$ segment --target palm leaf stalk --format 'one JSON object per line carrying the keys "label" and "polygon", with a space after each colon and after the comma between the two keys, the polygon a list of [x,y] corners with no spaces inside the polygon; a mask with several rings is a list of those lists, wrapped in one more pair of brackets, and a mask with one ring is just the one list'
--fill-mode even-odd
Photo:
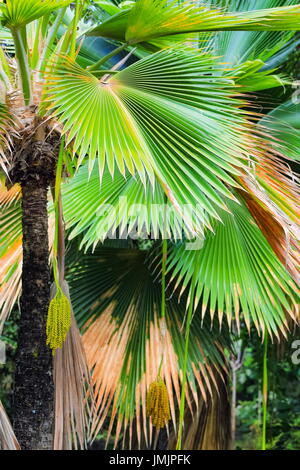
{"label": "palm leaf stalk", "polygon": [[19,73],[21,80],[22,84],[22,88],[24,96],[24,101],[26,106],[32,104],[32,85],[30,75],[30,68],[27,54],[26,49],[26,44],[24,41],[24,37],[20,28],[11,29],[12,36],[14,41],[16,56],[18,61]]}
{"label": "palm leaf stalk", "polygon": [[[57,256],[58,252],[59,230],[59,226],[61,226],[61,208],[59,202],[61,199],[60,195],[61,177],[64,149],[64,139],[61,140],[60,148],[56,170],[54,205],[55,209],[55,230],[53,250],[53,272],[56,292],[49,305],[46,328],[47,342],[55,355],[55,350],[62,347],[71,326],[71,308],[69,300],[63,292],[61,286],[61,282],[64,280],[63,265],[62,259],[60,265],[60,270],[58,270]],[[60,256],[64,256],[62,252]]]}
{"label": "palm leaf stalk", "polygon": [[185,347],[183,369],[183,377],[181,394],[180,405],[179,423],[178,438],[176,446],[176,450],[182,450],[182,438],[184,421],[185,409],[186,386],[187,376],[187,367],[188,355],[190,336],[190,331],[192,319],[192,315],[194,310],[194,305],[196,286],[197,269],[197,265],[193,275],[191,283],[190,295],[187,315],[186,319],[185,338]]}
{"label": "palm leaf stalk", "polygon": [[[150,416],[153,423],[156,428],[156,433],[154,445],[154,450],[156,447],[160,430],[160,428],[166,426],[170,418],[170,414],[168,392],[167,388],[161,377],[161,373],[163,365],[165,350],[166,318],[166,273],[167,251],[168,247],[166,238],[164,238],[162,244],[162,268],[161,283],[162,287],[161,298],[161,322],[160,326],[161,330],[161,342],[162,346],[161,357],[156,380],[151,383],[147,395],[147,415]],[[166,237],[165,232],[163,237]]]}
{"label": "palm leaf stalk", "polygon": [[73,22],[73,26],[72,37],[70,47],[70,55],[73,59],[75,57],[76,51],[77,30],[77,26],[79,21],[80,9],[80,0],[76,0],[75,5],[75,13]]}

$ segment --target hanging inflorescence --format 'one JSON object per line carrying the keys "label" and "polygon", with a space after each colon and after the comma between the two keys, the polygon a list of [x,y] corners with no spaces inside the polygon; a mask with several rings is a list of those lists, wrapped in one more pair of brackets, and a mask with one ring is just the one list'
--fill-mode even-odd
{"label": "hanging inflorescence", "polygon": [[47,343],[50,347],[55,355],[56,348],[61,348],[65,340],[71,325],[71,308],[70,303],[68,299],[63,293],[61,289],[58,289],[56,295],[51,301],[49,306],[46,329],[47,339]]}
{"label": "hanging inflorescence", "polygon": [[159,429],[165,426],[170,419],[170,413],[168,393],[167,388],[163,380],[159,376],[155,381],[151,383],[148,391],[147,398],[147,416],[151,417],[151,421],[154,426]]}

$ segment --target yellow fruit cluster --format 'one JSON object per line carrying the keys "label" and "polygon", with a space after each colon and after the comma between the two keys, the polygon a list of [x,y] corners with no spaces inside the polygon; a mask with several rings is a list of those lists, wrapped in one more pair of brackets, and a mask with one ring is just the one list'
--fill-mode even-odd
{"label": "yellow fruit cluster", "polygon": [[46,327],[47,343],[53,351],[54,355],[57,348],[61,348],[65,340],[71,325],[71,307],[70,303],[68,299],[59,288],[55,296],[51,301],[49,307]]}
{"label": "yellow fruit cluster", "polygon": [[155,381],[151,383],[148,391],[147,398],[147,405],[146,409],[148,417],[151,417],[152,425],[159,429],[165,426],[170,419],[170,413],[168,393],[167,388],[163,380],[159,376]]}

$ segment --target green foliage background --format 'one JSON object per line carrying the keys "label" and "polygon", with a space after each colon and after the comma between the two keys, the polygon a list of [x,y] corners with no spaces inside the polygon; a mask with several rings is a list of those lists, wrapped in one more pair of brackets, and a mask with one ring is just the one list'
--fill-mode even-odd
{"label": "green foliage background", "polygon": [[[294,351],[292,344],[295,340],[300,339],[299,331],[293,338],[282,346],[270,344],[268,357],[269,369],[269,394],[267,435],[268,449],[279,450],[298,450],[300,446],[300,365],[293,364],[291,357]],[[237,432],[236,449],[253,450],[259,448],[261,436],[261,387],[263,346],[254,334],[251,341],[247,340],[243,366],[237,373]]]}

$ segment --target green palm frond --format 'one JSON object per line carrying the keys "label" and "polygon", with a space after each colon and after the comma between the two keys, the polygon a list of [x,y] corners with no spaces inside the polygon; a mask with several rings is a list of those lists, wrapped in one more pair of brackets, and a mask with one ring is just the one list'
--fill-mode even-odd
{"label": "green palm frond", "polygon": [[234,75],[236,84],[241,87],[241,90],[247,93],[270,89],[291,84],[291,80],[287,77],[281,74],[273,74],[274,70],[267,70],[263,68],[265,64],[261,60],[257,59],[251,61],[247,61],[240,65],[234,67],[232,72]]}
{"label": "green palm frond", "polygon": [[[88,153],[91,171],[98,154],[100,178],[106,166],[112,175],[116,166],[123,175],[127,168],[132,175],[136,170],[144,183],[146,174],[153,185],[154,175],[163,186],[169,198],[177,208],[182,208],[188,204],[206,210],[208,214],[218,217],[213,204],[226,209],[226,201],[234,198],[231,188],[237,186],[235,176],[248,171],[250,138],[249,124],[241,107],[244,103],[233,95],[236,91],[234,81],[219,76],[217,61],[209,56],[166,50],[140,60],[111,78],[100,81],[86,70],[67,60],[49,77],[46,104],[64,125],[64,132],[68,133],[67,142],[73,144],[73,150],[79,154],[79,163]],[[207,215],[203,214],[202,221],[206,224]]]}
{"label": "green palm frond", "polygon": [[2,16],[1,20],[3,25],[12,28],[17,28],[21,27],[42,16],[50,13],[54,10],[67,6],[71,3],[71,0],[7,0],[5,5],[2,9]]}
{"label": "green palm frond", "polygon": [[242,11],[263,9],[279,7],[297,4],[297,0],[199,0],[199,2],[211,7],[225,8],[229,11]]}
{"label": "green palm frond", "polygon": [[[21,234],[21,207],[20,200],[17,200],[12,203],[6,206],[1,206],[1,232],[2,236],[1,239],[8,242],[12,246],[19,238]],[[5,244],[0,247],[4,250]],[[1,201],[2,203],[2,196]]]}
{"label": "green palm frond", "polygon": [[95,3],[99,6],[107,13],[110,15],[113,15],[120,12],[121,11],[119,7],[112,2],[111,1],[103,0],[95,0],[94,3]]}
{"label": "green palm frond", "polygon": [[[152,429],[145,415],[146,390],[157,375],[161,359],[163,359],[161,375],[167,385],[173,424],[176,428],[177,405],[179,401],[181,376],[184,353],[184,336],[181,330],[185,315],[185,302],[178,303],[178,299],[174,295],[167,300],[165,321],[161,317],[161,283],[153,277],[147,261],[148,254],[144,251],[126,248],[126,241],[123,248],[111,247],[106,245],[97,247],[94,253],[72,260],[72,249],[70,253],[68,275],[73,305],[77,320],[85,329],[83,339],[88,363],[93,372],[93,380],[96,394],[97,418],[94,423],[94,433],[98,432],[112,407],[109,436],[114,422],[117,419],[116,443],[119,438],[121,430],[129,427],[131,435],[134,417],[139,441],[143,433],[147,443],[151,442]],[[205,401],[216,386],[216,375],[222,374],[225,365],[222,349],[230,344],[226,329],[222,331],[206,322],[201,326],[200,313],[197,311],[192,324],[188,364],[188,383],[187,398],[191,413],[195,412],[198,405],[197,388]]]}
{"label": "green palm frond", "polygon": [[[182,43],[189,43],[201,48],[206,51],[211,53],[215,56],[222,56],[223,67],[240,65],[247,61],[261,60],[265,69],[270,69],[275,68],[285,60],[289,53],[300,42],[294,31],[267,31],[227,31],[178,34],[160,38],[151,39],[148,43],[144,42],[140,46],[153,52],[157,49],[169,47],[175,42]],[[244,0],[242,1],[232,1],[223,6],[222,2],[203,2],[203,6],[214,8],[217,7],[226,7],[229,12],[242,12],[263,9],[275,8],[283,6],[293,6],[298,3],[298,0]],[[87,35],[99,35],[105,37],[124,41],[129,14],[129,11],[122,11],[105,21],[91,31],[87,31]]]}
{"label": "green palm frond", "polygon": [[126,167],[133,175],[136,168],[142,177],[146,169],[149,176],[153,177],[153,171],[151,163],[151,157],[137,125],[127,108],[121,101],[118,95],[117,89],[112,88],[110,84],[102,83],[93,75],[66,57],[64,64],[60,64],[51,78],[51,83],[47,91],[50,104],[49,109],[55,108],[55,115],[59,115],[65,125],[64,132],[68,132],[68,144],[74,139],[73,150],[79,154],[79,164],[88,152],[91,163],[91,170],[98,154],[100,172],[102,176],[106,163],[112,175],[116,164],[123,175]]}
{"label": "green palm frond", "polygon": [[[214,222],[213,226],[215,233],[208,233],[200,253],[200,261],[198,267],[196,298],[196,303],[201,305],[202,317],[209,316],[213,319],[217,314],[221,325],[225,313],[229,325],[234,320],[239,328],[241,316],[249,329],[252,321],[259,332],[267,330],[276,336],[279,329],[285,332],[287,324],[286,319],[287,314],[294,318],[298,315],[299,301],[299,288],[272,250],[244,204],[237,204],[233,202],[230,206],[232,214],[222,216],[223,223]],[[168,269],[176,283],[176,287],[180,292],[189,291],[191,278],[196,266],[196,251],[187,251],[184,244],[175,247],[169,256],[169,264]]]}
{"label": "green palm frond", "polygon": [[[91,31],[90,34],[112,37],[117,30],[117,23],[122,25],[120,32],[125,28],[125,40],[132,44],[147,41],[154,38],[178,34],[206,31],[236,30],[275,31],[298,30],[300,19],[300,5],[290,5],[283,7],[246,11],[226,12],[222,9],[212,7],[208,8],[205,4],[196,4],[190,1],[179,2],[175,0],[138,0],[134,8],[129,12],[119,13]],[[120,40],[120,33],[118,34]]]}
{"label": "green palm frond", "polygon": [[[207,43],[204,48],[217,56],[221,55],[224,59],[224,63],[232,65],[241,64],[247,61],[258,60],[266,62],[273,58],[281,50],[280,58],[278,54],[278,64],[285,59],[289,49],[282,50],[289,42],[289,47],[293,47],[297,42],[294,31],[268,31],[266,27],[266,31],[227,31],[217,32],[206,37]],[[291,6],[299,3],[298,0],[232,0],[223,4],[219,1],[211,2],[213,6],[224,7],[230,12],[242,12],[263,9],[275,8],[285,6]],[[209,2],[204,3],[209,4]]]}
{"label": "green palm frond", "polygon": [[129,10],[125,10],[117,13],[111,17],[104,21],[98,26],[92,28],[91,30],[87,31],[87,36],[101,36],[107,38],[116,39],[114,40],[124,41],[125,39],[126,30],[130,11]]}
{"label": "green palm frond", "polygon": [[99,171],[95,167],[88,179],[88,164],[85,164],[74,177],[64,184],[62,189],[63,195],[64,216],[70,239],[82,234],[81,246],[88,248],[92,245],[96,246],[98,242],[108,237],[124,236],[128,234],[137,238],[144,238],[150,236],[153,240],[164,236],[168,238],[181,239],[183,235],[190,238],[198,230],[201,222],[197,218],[197,214],[194,215],[194,230],[190,231],[170,201],[166,201],[165,193],[162,187],[156,183],[153,190],[148,183],[145,189],[140,180],[128,175],[124,178],[120,173],[116,172],[113,179],[108,171],[104,172],[101,185],[99,185]]}
{"label": "green palm frond", "polygon": [[294,96],[286,102],[280,105],[273,110],[260,121],[260,125],[269,130],[273,137],[277,139],[277,146],[279,145],[281,151],[284,155],[292,160],[299,161],[300,157],[299,149],[300,147],[300,91],[295,86]]}
{"label": "green palm frond", "polygon": [[216,56],[222,56],[224,64],[224,68],[229,65],[232,66],[242,64],[247,61],[261,60],[264,64],[265,69],[275,68],[285,61],[292,50],[299,44],[299,40],[294,32],[278,32],[260,31],[256,32],[246,31],[228,31],[224,32],[219,32],[212,34],[208,37],[207,35],[202,37],[200,44],[206,51],[210,52]]}
{"label": "green palm frond", "polygon": [[10,30],[1,26],[3,25],[0,25],[0,45],[2,48],[2,49],[11,54],[13,54],[15,50],[15,49],[12,36],[10,31],[8,31]]}
{"label": "green palm frond", "polygon": [[179,3],[173,0],[139,0],[129,16],[128,24],[126,32],[126,39],[130,42],[140,42],[155,37],[187,32],[204,31],[215,31],[227,29],[236,30],[296,30],[299,28],[300,16],[300,5],[290,6],[279,8],[240,12],[225,13],[221,10],[217,9],[209,9],[204,6],[198,6],[193,2],[183,2]]}

